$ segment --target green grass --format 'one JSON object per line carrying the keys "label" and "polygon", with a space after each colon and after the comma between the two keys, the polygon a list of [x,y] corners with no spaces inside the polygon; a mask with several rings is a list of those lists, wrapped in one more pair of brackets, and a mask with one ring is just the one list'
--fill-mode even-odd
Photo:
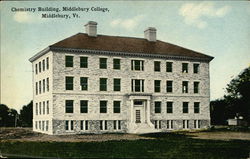
{"label": "green grass", "polygon": [[78,142],[74,143],[58,142],[0,142],[0,147],[2,154],[9,154],[24,155],[42,157],[67,158],[164,158],[168,158],[203,159],[210,158],[217,159],[222,159],[245,158],[249,157],[250,147],[250,141],[244,141],[236,140],[228,141],[210,140],[192,139],[184,135],[173,133],[166,134],[160,133],[156,134],[143,135],[156,138],[152,140],[148,139],[129,141],[126,140],[122,141],[116,141],[94,142]]}

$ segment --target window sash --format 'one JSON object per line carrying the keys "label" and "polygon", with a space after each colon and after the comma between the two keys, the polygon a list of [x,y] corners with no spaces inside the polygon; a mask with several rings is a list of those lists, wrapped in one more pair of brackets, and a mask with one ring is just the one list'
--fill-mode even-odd
{"label": "window sash", "polygon": [[161,70],[160,63],[161,65],[160,61],[154,61],[154,71],[158,72],[162,71]]}
{"label": "window sash", "polygon": [[47,114],[49,114],[49,101],[47,101]]}
{"label": "window sash", "polygon": [[113,104],[113,112],[116,113],[120,113],[120,106],[121,102],[119,101],[114,101]]}
{"label": "window sash", "polygon": [[49,78],[46,79],[47,87],[47,91],[49,91]]}
{"label": "window sash", "polygon": [[172,72],[172,62],[168,62],[166,63],[167,69],[166,67],[166,72]]}
{"label": "window sash", "polygon": [[88,90],[88,78],[86,77],[80,77],[81,90]]}
{"label": "window sash", "polygon": [[183,84],[182,89],[183,94],[184,93],[188,93],[188,81],[183,81],[183,82],[182,86]]}
{"label": "window sash", "polygon": [[65,103],[65,109],[66,107],[65,112],[68,113],[73,113],[73,104],[74,104],[73,100],[66,100]]}
{"label": "window sash", "polygon": [[167,102],[167,113],[173,113],[173,102]]}
{"label": "window sash", "polygon": [[100,64],[99,62],[99,68],[102,69],[106,69],[107,67],[107,58],[100,58],[99,60]]}
{"label": "window sash", "polygon": [[144,61],[140,60],[132,60],[131,63],[131,70],[142,71],[144,70]]}
{"label": "window sash", "polygon": [[88,57],[80,57],[80,68],[88,68]]}
{"label": "window sash", "polygon": [[74,88],[74,82],[73,84],[74,80],[74,77],[66,77],[65,79],[66,83],[65,81],[66,86],[66,90],[73,90]]}
{"label": "window sash", "polygon": [[200,111],[200,103],[198,102],[194,102],[194,113],[199,113]]}
{"label": "window sash", "polygon": [[68,67],[73,67],[73,56],[65,56],[65,66]]}
{"label": "window sash", "polygon": [[80,103],[80,112],[83,113],[88,113],[88,101],[86,100],[81,100]]}
{"label": "window sash", "polygon": [[154,83],[155,86],[154,89],[155,92],[160,92],[161,90],[161,81],[159,80],[155,80]]}
{"label": "window sash", "polygon": [[198,73],[199,71],[199,64],[193,64],[193,73]]}
{"label": "window sash", "polygon": [[45,71],[45,60],[43,58],[42,63],[43,71]]}
{"label": "window sash", "polygon": [[188,63],[182,63],[182,73],[188,73]]}
{"label": "window sash", "polygon": [[117,69],[120,70],[120,59],[113,59],[113,69]]}
{"label": "window sash", "polygon": [[47,57],[46,60],[46,65],[48,71],[49,68],[49,57]]}
{"label": "window sash", "polygon": [[155,102],[155,113],[161,113],[161,102]]}
{"label": "window sash", "polygon": [[173,92],[173,81],[167,81],[167,92],[170,92],[168,93]]}
{"label": "window sash", "polygon": [[199,93],[199,82],[194,82],[194,93]]}
{"label": "window sash", "polygon": [[35,72],[37,75],[38,71],[37,64],[35,64]]}
{"label": "window sash", "polygon": [[121,89],[120,83],[120,79],[114,79],[114,91],[120,91]]}
{"label": "window sash", "polygon": [[100,91],[107,91],[107,79],[105,78],[100,78]]}
{"label": "window sash", "polygon": [[188,113],[188,102],[183,102],[183,113]]}
{"label": "window sash", "polygon": [[100,101],[100,113],[107,113],[107,101]]}

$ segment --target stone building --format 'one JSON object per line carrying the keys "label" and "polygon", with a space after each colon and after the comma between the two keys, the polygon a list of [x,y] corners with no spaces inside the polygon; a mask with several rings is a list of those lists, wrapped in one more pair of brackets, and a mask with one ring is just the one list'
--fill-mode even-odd
{"label": "stone building", "polygon": [[49,46],[29,59],[33,67],[33,130],[39,132],[50,134],[104,133],[109,132],[139,133],[168,131],[180,129],[199,129],[208,127],[210,124],[210,115],[209,108],[210,96],[209,63],[214,57],[209,56],[175,45],[165,42],[156,39],[156,29],[151,27],[144,31],[144,38],[124,37],[104,35],[97,34],[97,22],[90,21],[85,26],[86,33],[79,33]]}

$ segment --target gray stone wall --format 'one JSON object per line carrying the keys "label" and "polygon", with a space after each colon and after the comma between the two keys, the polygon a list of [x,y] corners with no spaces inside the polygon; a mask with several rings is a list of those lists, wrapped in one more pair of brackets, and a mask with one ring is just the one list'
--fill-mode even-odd
{"label": "gray stone wall", "polygon": [[[34,82],[47,76],[51,77],[50,84],[51,91],[45,95],[35,96],[33,101],[36,102],[49,99],[51,107],[51,114],[47,116],[37,116],[33,118],[34,122],[38,120],[51,120],[52,125],[49,128],[49,133],[54,134],[81,133],[79,126],[80,120],[89,120],[89,128],[88,133],[95,133],[104,132],[99,130],[99,120],[107,120],[109,124],[107,132],[114,132],[112,122],[114,120],[121,120],[123,124],[121,132],[126,132],[130,118],[131,102],[128,95],[131,94],[131,79],[144,79],[144,93],[151,93],[150,114],[150,120],[161,120],[164,131],[165,120],[174,120],[174,129],[182,129],[182,120],[190,120],[190,127],[191,129],[193,120],[201,120],[201,129],[210,125],[209,99],[210,97],[209,86],[209,64],[206,62],[179,60],[143,58],[116,56],[109,56],[89,54],[84,54],[64,52],[48,52],[43,58],[49,56],[51,61],[50,68],[53,68],[46,74],[37,76],[33,75]],[[144,71],[131,71],[131,59],[144,60]],[[74,76],[74,90],[65,90],[65,76]],[[65,113],[65,100],[74,100],[74,113]],[[65,120],[75,120],[75,127],[73,132],[65,132]],[[74,67],[70,68],[65,68],[65,55],[69,55],[74,56]],[[121,92],[113,92],[113,78],[121,78]],[[108,78],[107,91],[99,91],[99,78]],[[82,91],[80,87],[80,77],[88,77],[88,91]],[[88,114],[80,113],[80,100],[88,100]],[[113,113],[113,100],[121,101],[121,113]],[[107,113],[100,113],[99,104],[100,100],[107,100]],[[88,56],[88,68],[80,68],[80,56]],[[107,58],[107,69],[99,69],[99,57]],[[113,58],[121,59],[121,70],[113,70]],[[154,93],[154,80],[161,80],[161,93]],[[166,93],[166,80],[173,80],[173,93]],[[162,101],[161,113],[154,113],[154,101]],[[166,113],[166,101],[173,101],[173,113]],[[189,81],[189,92],[185,94],[182,91],[182,81]],[[182,113],[182,102],[189,102],[189,113],[185,114]],[[194,80],[200,82],[199,93],[195,94],[193,91],[193,84]],[[161,72],[154,72],[154,61],[161,61]],[[173,62],[173,72],[170,73],[166,72],[166,62]],[[193,63],[199,63],[200,67],[198,75],[193,73]],[[188,73],[182,73],[182,63],[189,63],[189,68]],[[200,102],[200,113],[196,114],[193,108],[195,102]],[[33,65],[39,60],[33,61]],[[36,86],[33,81],[34,88]]]}

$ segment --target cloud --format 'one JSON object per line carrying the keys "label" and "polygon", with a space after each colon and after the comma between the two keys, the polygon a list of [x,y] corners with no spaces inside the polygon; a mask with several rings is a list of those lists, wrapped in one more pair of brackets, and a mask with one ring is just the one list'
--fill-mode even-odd
{"label": "cloud", "polygon": [[127,29],[127,30],[131,30],[135,28],[144,17],[143,15],[139,15],[132,18],[128,19],[116,19],[112,21],[111,20],[111,24],[110,22],[111,27],[121,27]]}
{"label": "cloud", "polygon": [[26,12],[16,12],[14,15],[14,20],[20,23],[24,23],[33,21],[33,18]]}
{"label": "cloud", "polygon": [[213,2],[202,2],[200,3],[187,3],[181,6],[181,7],[179,10],[179,14],[184,17],[184,22],[189,25],[191,25],[197,27],[201,29],[206,27],[207,26],[207,22],[202,18],[206,17],[205,18],[209,17],[212,18],[212,17],[217,18],[221,18],[225,16],[231,9],[231,7],[229,6],[225,6],[218,8],[215,7]]}

